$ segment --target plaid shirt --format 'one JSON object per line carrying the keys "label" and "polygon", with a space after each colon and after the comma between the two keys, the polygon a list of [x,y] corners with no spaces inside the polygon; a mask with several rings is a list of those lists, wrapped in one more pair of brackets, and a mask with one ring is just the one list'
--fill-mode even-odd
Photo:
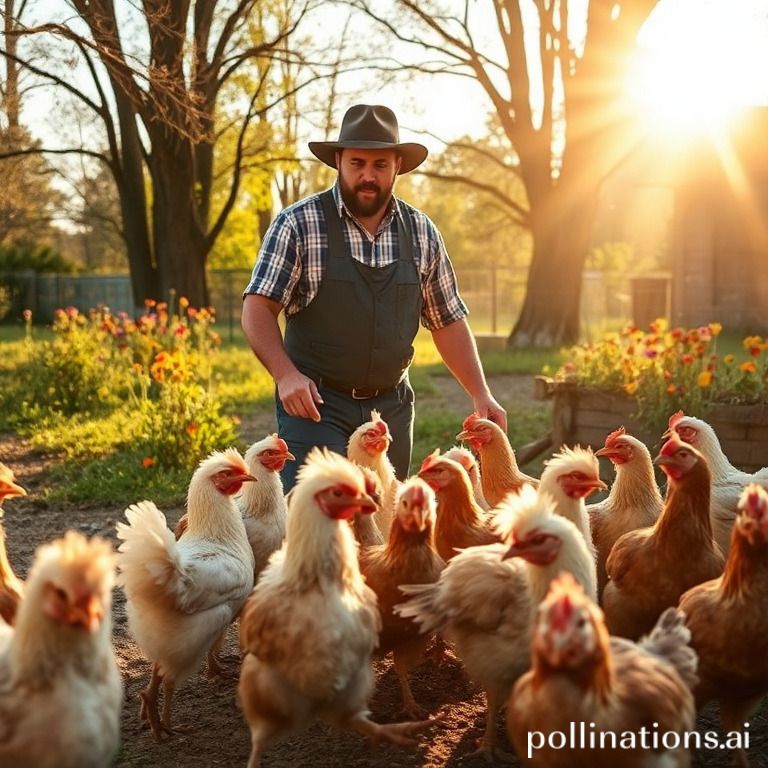
{"label": "plaid shirt", "polygon": [[[338,182],[332,188],[339,211],[345,241],[353,259],[370,266],[383,267],[397,261],[398,229],[395,216],[409,215],[413,239],[413,255],[420,275],[423,298],[422,323],[428,330],[436,330],[467,316],[468,310],[458,294],[455,275],[441,236],[434,224],[425,214],[396,198],[381,223],[375,236],[371,235],[348,210],[342,202]],[[317,293],[327,260],[327,228],[319,196],[314,194],[283,210],[274,220],[265,236],[249,283],[243,294],[258,294],[281,303],[288,317],[306,307]]]}

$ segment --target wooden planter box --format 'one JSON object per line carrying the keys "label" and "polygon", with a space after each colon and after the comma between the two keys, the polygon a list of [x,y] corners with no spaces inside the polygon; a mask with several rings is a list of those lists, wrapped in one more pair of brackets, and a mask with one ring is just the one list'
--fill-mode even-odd
{"label": "wooden planter box", "polygon": [[[538,399],[553,399],[553,423],[552,442],[555,447],[562,445],[589,445],[596,449],[604,446],[605,436],[622,425],[631,434],[644,442],[655,456],[661,444],[661,434],[652,432],[648,424],[636,421],[637,402],[629,396],[580,388],[569,382],[556,382],[548,377],[536,377],[535,394]],[[714,405],[704,418],[715,429],[722,447],[732,464],[750,473],[768,465],[768,404],[744,405]]]}

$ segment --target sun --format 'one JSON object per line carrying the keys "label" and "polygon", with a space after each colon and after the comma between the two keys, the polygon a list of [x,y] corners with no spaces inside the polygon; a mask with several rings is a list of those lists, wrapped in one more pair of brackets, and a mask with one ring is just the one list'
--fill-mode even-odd
{"label": "sun", "polygon": [[746,107],[768,102],[767,64],[768,34],[768,12],[764,0],[661,0],[638,35],[637,54],[628,78],[630,97],[640,111],[646,132],[670,138],[688,138],[695,135],[722,133]]}

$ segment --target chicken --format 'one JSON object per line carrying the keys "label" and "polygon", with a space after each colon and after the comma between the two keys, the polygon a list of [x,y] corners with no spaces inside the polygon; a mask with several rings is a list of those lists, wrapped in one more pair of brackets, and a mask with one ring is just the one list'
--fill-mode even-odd
{"label": "chicken", "polygon": [[0,765],[16,768],[102,768],[111,764],[119,746],[120,716],[123,697],[122,682],[112,646],[111,598],[114,575],[114,555],[110,543],[96,537],[90,540],[70,530],[64,537],[38,547],[25,587],[25,595],[18,612],[15,628],[2,633],[0,653]]}
{"label": "chicken", "polygon": [[460,446],[454,446],[443,453],[445,457],[456,461],[462,465],[467,472],[469,476],[475,500],[478,506],[487,511],[491,508],[484,496],[482,488],[482,481],[478,464],[473,453],[469,450]]}
{"label": "chicken", "polygon": [[359,511],[374,511],[375,505],[365,491],[362,474],[348,460],[325,449],[312,449],[299,471],[290,506],[285,543],[272,559],[247,601],[241,617],[241,644],[246,653],[241,670],[238,697],[251,734],[252,748],[247,768],[259,767],[262,754],[273,742],[309,727],[317,718],[340,728],[356,731],[374,740],[385,739],[404,745],[413,743],[412,735],[432,722],[379,725],[369,719],[367,705],[375,683],[371,659],[381,625],[375,594],[365,583],[359,571],[355,539],[347,521]]}
{"label": "chicken", "polygon": [[590,550],[594,551],[585,499],[596,490],[604,490],[608,486],[599,478],[599,463],[592,450],[578,447],[573,448],[565,447],[545,462],[545,468],[541,476],[539,490],[552,496],[556,503],[556,512],[565,517],[575,524],[582,534]]}
{"label": "chicken", "polygon": [[245,483],[236,501],[243,517],[246,533],[254,555],[256,580],[265,567],[272,553],[281,547],[285,534],[285,525],[287,506],[284,496],[282,482],[279,474],[288,460],[295,460],[285,441],[276,434],[272,434],[250,445],[243,457],[249,473],[257,482]]}
{"label": "chicken", "polygon": [[[731,547],[723,576],[692,588],[681,597],[680,607],[687,617],[687,624],[693,636],[692,643],[699,656],[699,686],[694,690],[699,708],[714,699],[718,701],[724,728],[728,731],[741,731],[768,690],[768,657],[765,652],[765,639],[768,634],[768,493],[758,484],[750,484],[743,490],[739,503],[739,512],[734,524]],[[746,754],[740,748],[737,752],[738,765],[748,766]]]}
{"label": "chicken", "polygon": [[464,420],[461,432],[456,435],[457,439],[468,441],[475,452],[479,455],[482,486],[484,497],[492,508],[498,505],[509,492],[518,492],[522,485],[529,484],[538,487],[538,480],[520,471],[518,467],[514,452],[504,431],[496,424],[473,413]]}
{"label": "chicken", "polygon": [[586,507],[589,518],[592,538],[597,554],[598,593],[601,597],[607,578],[605,564],[612,547],[621,535],[630,531],[651,526],[656,522],[661,511],[663,500],[655,479],[651,456],[646,446],[638,439],[630,435],[622,427],[606,436],[605,445],[595,455],[608,457],[615,467],[616,478],[606,499]]}
{"label": "chicken", "polygon": [[375,521],[375,515],[380,509],[383,499],[383,494],[380,479],[374,470],[368,467],[358,466],[364,478],[366,492],[376,505],[376,510],[371,514],[367,510],[356,513],[350,521],[356,539],[359,545],[359,551],[361,555],[368,547],[384,544],[384,538]]}
{"label": "chicken", "polygon": [[398,495],[388,542],[362,552],[360,563],[361,571],[368,585],[376,594],[382,622],[378,651],[382,656],[392,651],[394,664],[401,686],[404,713],[410,717],[423,717],[425,713],[414,700],[408,678],[409,669],[421,661],[431,636],[420,634],[417,624],[394,613],[392,608],[403,599],[398,588],[399,584],[423,584],[436,582],[445,564],[435,548],[434,529],[436,514],[436,501],[432,489],[417,476],[404,483]]}
{"label": "chicken", "polygon": [[23,591],[23,583],[15,574],[8,559],[5,541],[6,536],[4,527],[2,523],[3,513],[2,504],[6,498],[26,495],[26,491],[14,481],[13,471],[0,461],[0,619],[13,626]]}
{"label": "chicken", "polygon": [[665,608],[676,605],[683,592],[700,583],[719,576],[723,570],[724,558],[719,546],[713,540],[709,512],[710,476],[705,459],[700,453],[673,434],[655,459],[667,476],[669,485],[661,514],[654,526],[625,533],[615,544],[608,558],[606,567],[609,580],[603,592],[603,608],[610,634],[635,639],[649,631]]}
{"label": "chicken", "polygon": [[447,564],[436,584],[404,585],[400,588],[410,599],[394,608],[401,616],[416,619],[423,632],[440,632],[454,647],[470,678],[483,688],[488,699],[485,731],[477,751],[488,759],[505,756],[498,750],[495,724],[497,711],[505,701],[515,680],[528,669],[530,660],[530,636],[534,608],[546,595],[550,581],[562,571],[570,571],[592,596],[596,596],[596,578],[594,560],[574,523],[555,513],[554,501],[547,494],[539,494],[530,486],[524,486],[518,494],[510,494],[497,509],[496,526],[505,543],[471,547],[462,551]]}
{"label": "chicken", "polygon": [[400,484],[396,477],[393,466],[386,453],[392,440],[388,426],[377,410],[373,409],[371,413],[371,420],[358,427],[349,438],[347,449],[347,458],[355,464],[373,469],[381,480],[383,495],[381,504],[374,517],[377,526],[384,537],[388,536],[397,490]]}
{"label": "chicken", "polygon": [[[517,681],[507,707],[507,732],[522,762],[540,768],[642,768],[651,766],[679,768],[690,765],[690,753],[682,745],[685,734],[694,728],[695,708],[690,686],[696,681],[696,655],[689,645],[690,636],[681,613],[674,608],[666,609],[650,636],[638,643],[609,637],[601,611],[567,573],[555,581],[537,613],[532,644],[533,668]],[[576,742],[555,750],[548,742],[554,732],[574,733]],[[650,749],[651,723],[658,736],[665,736],[660,749]],[[669,734],[677,734],[677,747],[665,749]],[[641,744],[641,729],[645,729],[648,744]],[[634,746],[624,739],[630,733],[635,737]],[[580,727],[580,737],[571,727]]]}
{"label": "chicken", "polygon": [[753,474],[741,471],[732,465],[723,451],[714,429],[706,422],[701,419],[685,415],[681,410],[669,417],[669,433],[675,431],[680,439],[696,448],[705,458],[710,469],[711,483],[710,515],[715,539],[727,556],[731,540],[731,531],[741,493],[747,483],[756,482],[768,489],[768,468],[764,468]]}
{"label": "chicken", "polygon": [[[129,628],[140,649],[153,664],[149,687],[142,692],[141,718],[148,721],[157,740],[163,732],[171,733],[171,707],[174,690],[197,670],[207,652],[238,613],[254,583],[254,559],[240,512],[232,498],[246,482],[254,480],[241,456],[233,447],[223,452],[214,452],[198,466],[190,482],[187,504],[188,526],[178,542],[168,527],[164,514],[149,500],[130,506],[125,512],[128,523],[117,523],[117,537],[122,540],[118,554],[119,582],[125,591]],[[162,719],[158,711],[158,691],[162,682],[165,696]]]}
{"label": "chicken", "polygon": [[467,547],[494,543],[500,540],[492,528],[489,516],[475,501],[469,477],[463,466],[457,462],[440,455],[438,449],[425,459],[418,474],[436,493],[437,501],[437,520],[435,528],[435,540],[437,551],[444,560],[448,561],[456,555],[456,550]]}

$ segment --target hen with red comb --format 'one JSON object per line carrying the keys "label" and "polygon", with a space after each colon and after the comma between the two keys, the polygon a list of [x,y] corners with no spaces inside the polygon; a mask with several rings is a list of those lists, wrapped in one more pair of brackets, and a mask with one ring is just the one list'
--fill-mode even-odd
{"label": "hen with red comb", "polygon": [[722,551],[713,539],[709,515],[710,475],[705,458],[673,434],[663,446],[655,460],[669,478],[669,485],[660,516],[654,525],[626,533],[618,539],[611,551],[606,564],[608,581],[603,592],[603,607],[610,633],[634,639],[649,631],[665,608],[676,605],[683,592],[702,582],[716,577],[722,572],[724,561]]}
{"label": "hen with red comb", "polygon": [[[718,701],[724,730],[742,730],[768,691],[768,655],[765,651],[765,639],[768,635],[768,493],[758,484],[750,484],[742,490],[732,534],[732,541],[723,576],[694,587],[681,597],[680,606],[687,616],[687,624],[692,634],[692,644],[699,655],[699,686],[694,690],[699,708],[713,700]],[[746,754],[739,750],[736,756],[739,765],[747,766]]]}

